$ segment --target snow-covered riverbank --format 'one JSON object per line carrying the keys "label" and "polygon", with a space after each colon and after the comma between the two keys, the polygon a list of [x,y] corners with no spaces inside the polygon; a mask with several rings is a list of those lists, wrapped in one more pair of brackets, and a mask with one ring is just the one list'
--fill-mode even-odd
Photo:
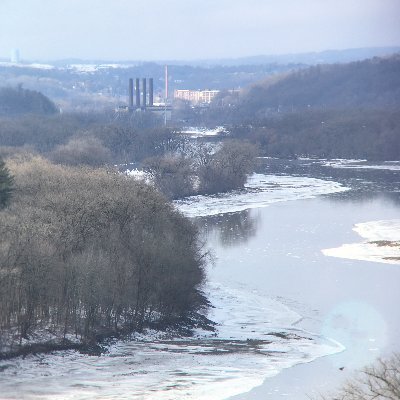
{"label": "snow-covered riverbank", "polygon": [[199,332],[196,337],[170,340],[156,339],[152,336],[124,342],[120,341],[109,347],[108,353],[100,357],[84,355],[72,351],[60,352],[48,355],[33,355],[1,363],[2,373],[0,380],[1,394],[9,399],[71,399],[175,399],[218,400],[246,391],[262,383],[264,379],[275,375],[283,369],[300,363],[309,362],[319,357],[342,351],[343,347],[333,340],[296,328],[292,325],[302,317],[279,302],[252,291],[224,286],[219,283],[211,283],[207,288],[210,300],[215,307],[210,316],[218,323],[216,335]]}

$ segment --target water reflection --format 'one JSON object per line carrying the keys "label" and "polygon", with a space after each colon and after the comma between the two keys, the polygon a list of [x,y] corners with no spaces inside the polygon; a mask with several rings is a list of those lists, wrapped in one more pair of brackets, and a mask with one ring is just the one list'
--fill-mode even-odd
{"label": "water reflection", "polygon": [[255,210],[245,210],[240,212],[223,214],[223,216],[219,215],[197,218],[196,223],[204,236],[204,239],[207,239],[209,243],[214,243],[217,241],[221,246],[226,247],[234,246],[241,243],[242,244],[248,242],[252,237],[256,236],[259,225],[259,211]]}

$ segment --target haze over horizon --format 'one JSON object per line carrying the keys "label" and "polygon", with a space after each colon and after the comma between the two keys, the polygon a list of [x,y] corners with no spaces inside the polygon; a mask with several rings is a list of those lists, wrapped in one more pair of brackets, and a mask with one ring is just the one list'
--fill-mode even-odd
{"label": "haze over horizon", "polygon": [[249,0],[245,3],[237,0],[171,0],[167,1],[153,0],[149,5],[145,2],[122,0],[107,1],[103,0],[0,0],[0,57],[9,58],[12,49],[18,48],[22,59],[53,60],[70,58],[120,60],[179,60],[221,58],[235,58],[259,55],[316,52],[332,49],[339,50],[351,48],[400,46],[400,25],[397,20],[400,13],[400,1],[392,0],[282,0],[278,3],[271,0]]}

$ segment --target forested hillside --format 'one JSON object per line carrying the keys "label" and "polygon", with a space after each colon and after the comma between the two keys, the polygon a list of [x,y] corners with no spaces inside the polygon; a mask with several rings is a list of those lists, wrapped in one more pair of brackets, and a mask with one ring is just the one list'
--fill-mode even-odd
{"label": "forested hillside", "polygon": [[[90,159],[99,150],[95,147],[106,148],[112,155],[114,161],[123,162],[127,157],[131,161],[151,155],[158,154],[163,151],[163,145],[171,139],[173,130],[162,127],[152,113],[138,113],[133,115],[123,115],[115,121],[113,113],[66,113],[47,116],[39,115],[23,115],[16,118],[3,116],[0,120],[0,146],[8,147],[10,151],[19,147],[23,147],[50,157],[56,157],[61,151],[65,155],[68,146],[71,157],[75,155],[75,161],[71,158],[67,164],[91,164]],[[87,145],[76,146],[76,140],[83,140]],[[82,159],[82,149],[89,156],[88,160]],[[89,139],[96,138],[97,142]]]}
{"label": "forested hillside", "polygon": [[282,157],[310,156],[317,157],[344,157],[386,160],[400,160],[400,54],[389,58],[368,60],[341,65],[317,66],[283,76],[279,79],[268,79],[248,89],[236,100],[230,97],[219,99],[208,112],[200,116],[205,123],[228,125],[232,135],[237,138],[245,138],[260,145],[261,151],[266,155]]}
{"label": "forested hillside", "polygon": [[8,115],[6,116],[25,114],[38,114],[45,115],[57,113],[57,108],[53,102],[41,93],[36,91],[24,89],[19,85],[17,88],[7,87],[0,88],[0,115]]}
{"label": "forested hillside", "polygon": [[377,58],[364,61],[338,65],[320,65],[292,73],[275,82],[268,80],[252,87],[240,102],[239,114],[244,118],[257,117],[272,111],[293,111],[311,108],[328,109],[352,109],[356,108],[383,109],[400,107],[400,55],[382,59]]}

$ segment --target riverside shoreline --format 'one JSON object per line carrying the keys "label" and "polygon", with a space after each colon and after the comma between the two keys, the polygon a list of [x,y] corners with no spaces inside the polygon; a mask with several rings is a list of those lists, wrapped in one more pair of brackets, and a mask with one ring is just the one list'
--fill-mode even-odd
{"label": "riverside shoreline", "polygon": [[157,325],[145,327],[142,332],[134,331],[129,331],[123,328],[118,333],[111,329],[102,329],[102,333],[98,332],[91,340],[82,340],[70,334],[65,337],[47,334],[35,332],[31,340],[24,340],[24,343],[20,344],[11,343],[2,345],[0,352],[0,361],[31,355],[51,353],[57,351],[74,350],[83,354],[98,356],[108,351],[107,347],[112,341],[119,340],[131,340],[136,338],[146,338],[148,330],[152,332],[147,336],[154,336],[162,338],[173,338],[192,337],[197,329],[213,332],[215,323],[199,313],[193,313],[193,315],[169,325],[158,326],[158,329],[154,329]]}
{"label": "riverside shoreline", "polygon": [[281,400],[282,398],[290,400],[308,400],[313,399],[317,400],[319,395],[326,395],[333,392],[343,384],[346,380],[350,378],[355,370],[349,368],[336,366],[335,355],[322,357],[308,363],[299,364],[290,368],[285,369],[277,375],[266,380],[263,385],[255,388],[252,391],[228,398],[231,400],[247,400],[256,398],[268,400]]}

